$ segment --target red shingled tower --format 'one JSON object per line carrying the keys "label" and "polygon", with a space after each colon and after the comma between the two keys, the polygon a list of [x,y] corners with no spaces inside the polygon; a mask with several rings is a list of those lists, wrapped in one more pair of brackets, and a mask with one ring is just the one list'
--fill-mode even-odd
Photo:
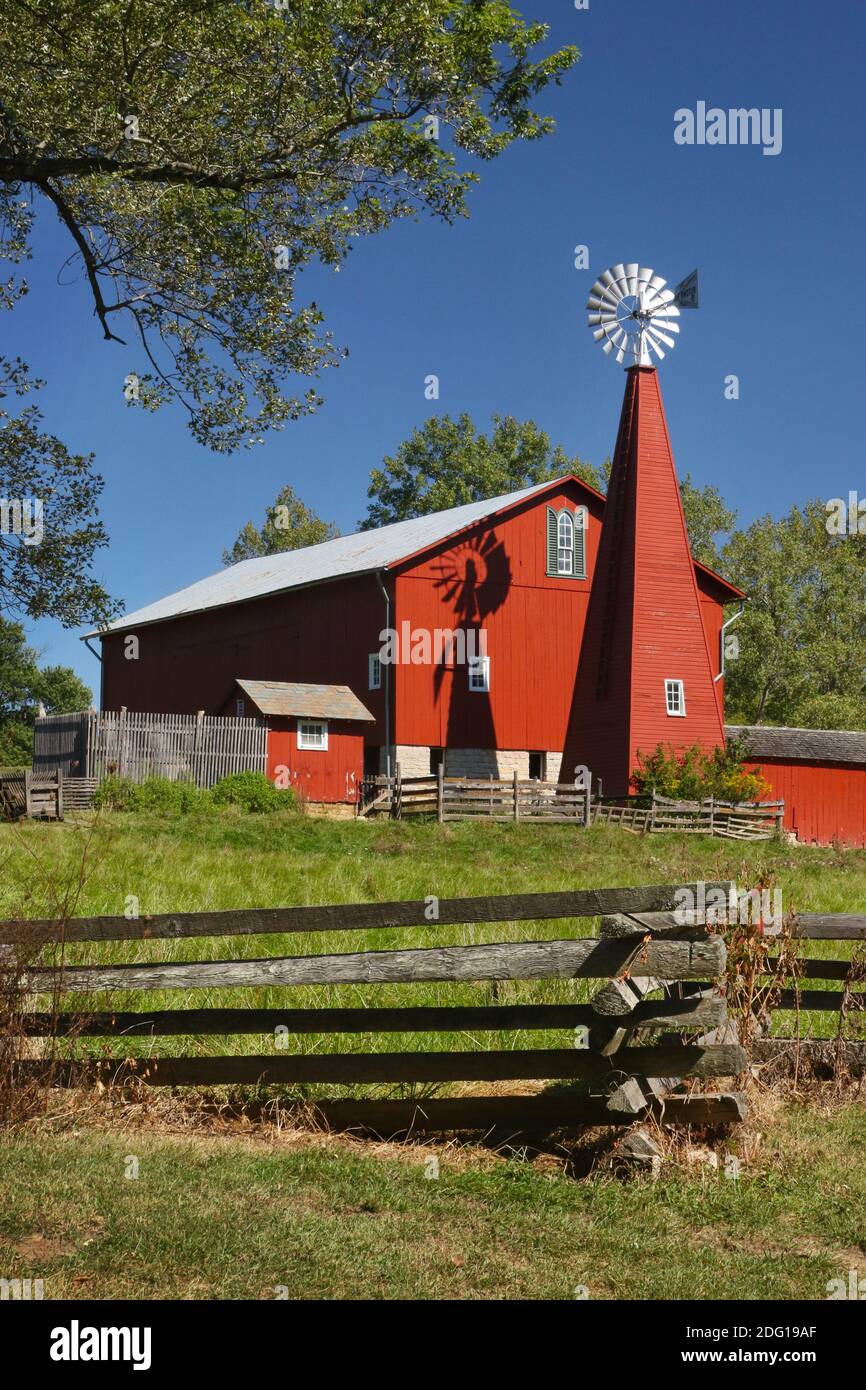
{"label": "red shingled tower", "polygon": [[[724,744],[723,717],[709,650],[656,368],[636,366],[627,369],[627,381],[562,768],[562,780],[571,780],[575,766],[586,765],[603,783],[604,796],[626,796],[639,751],[650,752],[662,741],[678,750],[697,743],[708,750]],[[684,706],[684,713],[668,712]]]}

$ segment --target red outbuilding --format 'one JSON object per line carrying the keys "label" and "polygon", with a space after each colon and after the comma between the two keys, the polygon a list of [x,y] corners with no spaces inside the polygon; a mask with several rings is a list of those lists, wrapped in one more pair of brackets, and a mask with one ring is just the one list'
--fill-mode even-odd
{"label": "red outbuilding", "polygon": [[223,713],[240,717],[259,716],[268,725],[267,776],[279,786],[292,789],[305,801],[329,803],[356,803],[363,771],[364,726],[375,719],[347,686],[280,682],[239,679]]}
{"label": "red outbuilding", "polygon": [[804,843],[866,847],[866,732],[760,726],[727,726],[727,735],[744,739],[748,754],[747,767],[759,772],[770,786],[773,799],[785,799],[784,826]]}

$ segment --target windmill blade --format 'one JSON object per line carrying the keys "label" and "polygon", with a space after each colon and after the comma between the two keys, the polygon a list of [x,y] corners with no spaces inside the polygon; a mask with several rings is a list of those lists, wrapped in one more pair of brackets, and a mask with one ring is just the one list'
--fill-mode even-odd
{"label": "windmill blade", "polygon": [[628,295],[635,296],[637,292],[638,275],[639,267],[638,263],[630,263],[625,266]]}
{"label": "windmill blade", "polygon": [[661,329],[656,324],[648,325],[646,330],[647,334],[652,336],[653,340],[659,339],[670,349],[676,345],[676,340]]}
{"label": "windmill blade", "polygon": [[609,288],[614,284],[616,277],[612,269],[607,269],[602,274],[596,283],[603,288]]}
{"label": "windmill blade", "polygon": [[627,280],[625,266],[621,263],[613,267],[611,273],[621,298],[627,293]]}
{"label": "windmill blade", "polygon": [[[665,355],[657,340],[658,335],[652,330],[648,328],[644,331],[647,343],[656,353],[659,358],[663,360]],[[673,346],[673,340],[668,340],[668,346]]]}
{"label": "windmill blade", "polygon": [[605,308],[614,309],[621,299],[608,292],[598,295],[590,294],[586,308],[597,309]]}
{"label": "windmill blade", "polygon": [[614,283],[612,282],[604,283],[599,278],[592,287],[590,293],[590,297],[607,298],[616,301],[621,297]]}

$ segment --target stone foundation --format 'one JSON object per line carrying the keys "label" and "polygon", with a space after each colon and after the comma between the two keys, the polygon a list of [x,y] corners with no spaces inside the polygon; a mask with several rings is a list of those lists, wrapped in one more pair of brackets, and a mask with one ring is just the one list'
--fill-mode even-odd
{"label": "stone foundation", "polygon": [[[515,770],[522,781],[529,777],[529,750],[474,749],[470,748],[448,748],[445,752],[445,775],[450,777],[511,779]],[[395,760],[400,766],[402,777],[430,776],[430,746],[398,745],[395,750]],[[558,750],[546,752],[546,780],[557,782],[561,776],[562,752]],[[384,772],[384,752],[381,759]]]}

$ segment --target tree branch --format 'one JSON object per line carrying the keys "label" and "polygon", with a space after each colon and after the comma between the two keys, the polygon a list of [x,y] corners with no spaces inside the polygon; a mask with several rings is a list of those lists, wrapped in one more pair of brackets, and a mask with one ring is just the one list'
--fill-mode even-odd
{"label": "tree branch", "polygon": [[105,339],[115,341],[125,346],[125,340],[110,331],[107,320],[108,308],[105,303],[98,277],[98,265],[86,238],[61,195],[45,181],[39,179],[36,184],[55,206],[61,220],[69,231],[82,255],[94,299],[96,312],[103,329]]}

